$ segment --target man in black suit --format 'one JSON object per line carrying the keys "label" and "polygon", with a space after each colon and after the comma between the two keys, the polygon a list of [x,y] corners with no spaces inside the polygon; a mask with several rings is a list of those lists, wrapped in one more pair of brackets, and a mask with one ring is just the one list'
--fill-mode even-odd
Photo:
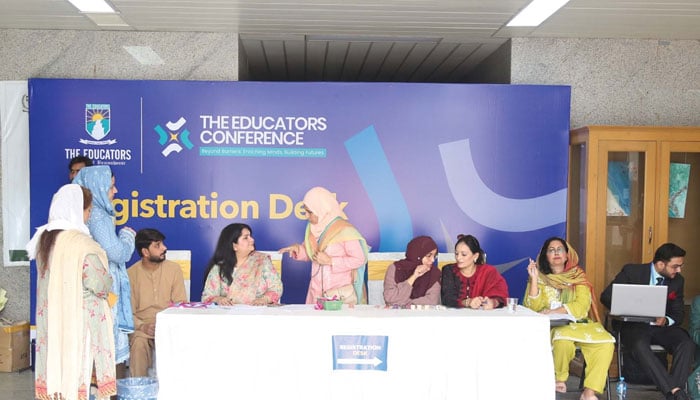
{"label": "man in black suit", "polygon": [[[666,305],[666,315],[659,317],[652,323],[634,322],[624,322],[621,327],[621,336],[624,344],[659,388],[666,395],[666,399],[690,399],[684,389],[689,375],[693,359],[694,344],[686,331],[680,326],[684,317],[684,302],[683,298],[684,280],[680,272],[684,262],[685,250],[672,243],[667,243],[657,248],[652,263],[642,264],[626,264],[614,280],[601,294],[600,302],[610,309],[613,283],[649,285],[662,284],[668,286],[668,295]],[[649,348],[651,344],[660,345],[673,355],[672,365],[670,374]]]}

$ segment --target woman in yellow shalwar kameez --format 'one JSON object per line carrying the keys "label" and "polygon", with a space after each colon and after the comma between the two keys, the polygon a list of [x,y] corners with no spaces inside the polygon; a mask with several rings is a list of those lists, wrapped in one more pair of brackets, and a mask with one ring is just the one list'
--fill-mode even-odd
{"label": "woman in yellow shalwar kameez", "polygon": [[531,259],[528,268],[529,280],[523,302],[524,306],[544,314],[568,314],[574,317],[577,321],[564,326],[551,328],[551,336],[555,368],[556,392],[566,392],[566,383],[569,373],[569,364],[575,355],[577,345],[581,350],[586,361],[584,390],[580,398],[584,400],[597,399],[596,393],[603,393],[608,371],[613,354],[615,338],[598,322],[600,319],[593,299],[593,289],[584,272],[578,265],[578,254],[564,239],[554,237],[546,240],[539,253],[537,263]]}

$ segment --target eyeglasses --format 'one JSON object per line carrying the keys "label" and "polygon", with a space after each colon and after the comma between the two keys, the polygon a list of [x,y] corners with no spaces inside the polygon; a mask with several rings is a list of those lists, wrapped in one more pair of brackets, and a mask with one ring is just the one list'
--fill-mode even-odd
{"label": "eyeglasses", "polygon": [[555,248],[549,248],[547,251],[548,254],[563,254],[565,251],[566,250],[562,247],[559,247]]}

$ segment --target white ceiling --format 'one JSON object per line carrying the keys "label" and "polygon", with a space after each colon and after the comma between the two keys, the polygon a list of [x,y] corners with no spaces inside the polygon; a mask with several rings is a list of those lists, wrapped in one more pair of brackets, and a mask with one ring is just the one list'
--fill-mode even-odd
{"label": "white ceiling", "polygon": [[[530,0],[202,0],[108,0],[120,14],[113,16],[80,14],[67,0],[0,0],[0,29],[45,29],[227,32],[239,33],[249,66],[251,80],[393,81],[460,82],[480,62],[511,37],[686,39],[700,40],[700,0],[646,0],[626,1],[604,0],[573,0],[537,28],[508,28],[504,25]],[[101,28],[95,21],[117,24]]]}

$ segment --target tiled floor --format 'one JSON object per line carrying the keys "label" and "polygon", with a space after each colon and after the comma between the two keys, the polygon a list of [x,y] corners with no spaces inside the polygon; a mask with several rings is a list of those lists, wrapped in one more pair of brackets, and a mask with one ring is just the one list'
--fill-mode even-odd
{"label": "tiled floor", "polygon": [[0,394],[1,392],[0,398],[10,400],[31,400],[35,398],[33,397],[34,389],[33,372],[29,369],[24,371],[11,373],[5,372],[0,372]]}
{"label": "tiled floor", "polygon": [[[26,370],[18,373],[4,373],[0,372],[0,398],[8,400],[33,400],[33,372],[30,370]],[[630,385],[627,398],[630,400],[661,400],[665,398],[658,392],[647,386]],[[563,394],[557,394],[556,400],[578,400],[580,395],[578,388],[579,378],[572,376],[567,383],[570,392]],[[612,382],[613,392],[611,399],[616,400],[614,393],[614,382]],[[525,390],[522,399],[529,399]],[[601,400],[607,399],[603,394]]]}
{"label": "tiled floor", "polygon": [[[653,386],[649,386],[630,384],[628,387],[627,400],[663,400],[666,398]],[[581,397],[581,392],[578,388],[580,379],[575,376],[571,376],[567,382],[567,386],[568,392],[563,394],[557,394],[556,399],[559,400],[577,400]],[[610,395],[611,400],[618,400],[615,392],[616,382],[611,380],[610,384],[611,396]],[[599,399],[603,400],[607,399],[606,393],[599,396]]]}

